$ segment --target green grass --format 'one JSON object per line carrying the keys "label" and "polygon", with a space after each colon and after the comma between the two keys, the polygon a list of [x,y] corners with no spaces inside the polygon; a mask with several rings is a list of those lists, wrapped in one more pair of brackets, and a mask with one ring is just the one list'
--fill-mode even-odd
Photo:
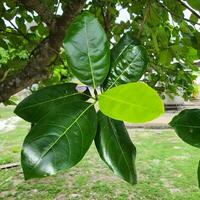
{"label": "green grass", "polygon": [[0,106],[0,120],[13,116],[13,111],[15,107],[13,106],[8,106],[6,107]]}
{"label": "green grass", "polygon": [[[14,169],[4,170],[0,171],[0,199],[4,200],[7,199],[25,200],[29,199],[34,200],[62,200],[66,199],[93,200],[111,199],[126,200],[128,199],[141,200],[194,200],[200,199],[200,192],[197,187],[197,181],[196,172],[200,153],[198,149],[192,147],[182,142],[172,130],[158,131],[153,130],[149,131],[139,131],[129,130],[131,137],[137,148],[137,159],[138,185],[131,186],[114,175],[100,159],[93,144],[83,160],[76,166],[69,170],[65,170],[54,176],[41,179],[36,179],[24,181],[22,172],[20,167]],[[8,160],[8,162],[14,162],[19,161],[20,154],[19,150],[23,140],[28,130],[28,124],[21,121],[18,125],[16,129],[9,132],[0,134],[0,158],[4,157],[4,161]]]}
{"label": "green grass", "polygon": [[24,122],[25,121],[20,121],[17,125],[15,129],[11,131],[4,133],[0,133],[0,164],[4,164],[19,161],[20,159],[20,153],[23,140],[28,131],[28,127],[29,127],[28,123]]}

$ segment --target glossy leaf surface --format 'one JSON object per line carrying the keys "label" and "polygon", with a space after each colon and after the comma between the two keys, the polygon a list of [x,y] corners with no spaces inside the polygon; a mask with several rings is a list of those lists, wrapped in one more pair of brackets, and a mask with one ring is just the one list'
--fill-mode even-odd
{"label": "glossy leaf surface", "polygon": [[187,109],[182,111],[176,116],[175,116],[169,124],[173,127],[180,138],[185,142],[193,146],[200,148],[200,109]]}
{"label": "glossy leaf surface", "polygon": [[95,136],[97,123],[96,122],[96,113],[93,105],[85,102],[77,102],[72,104],[64,104],[61,106],[54,112],[49,113],[44,119],[40,120],[40,122],[34,126],[27,136],[24,142],[22,152],[22,156],[21,161],[25,179],[36,178],[42,177],[55,174],[58,170],[67,169],[73,166],[79,162],[83,157],[87,151],[91,144]]}
{"label": "glossy leaf surface", "polygon": [[147,52],[144,47],[140,45],[138,41],[130,36],[130,34],[126,34],[112,50],[111,53],[111,69],[109,74],[104,84],[106,89],[123,84],[138,81],[144,73],[147,67],[148,61],[148,57]]}
{"label": "glossy leaf surface", "polygon": [[109,90],[99,96],[99,107],[102,113],[114,119],[130,122],[140,123],[152,120],[160,116],[164,111],[164,107],[162,101],[156,91],[147,85],[147,84],[140,82],[136,83],[131,83],[118,86]]}
{"label": "glossy leaf surface", "polygon": [[89,95],[89,90],[85,88],[85,89],[84,93],[79,92],[76,88],[77,85],[73,83],[65,83],[67,84],[56,85],[47,87],[40,90],[34,93],[19,103],[14,112],[19,116],[25,120],[34,123],[38,121],[50,111],[54,109],[61,104],[69,102],[70,103],[77,101],[83,100],[83,101],[88,99],[90,94]]}
{"label": "glossy leaf surface", "polygon": [[94,16],[87,12],[85,12],[78,16],[75,20],[70,27],[66,34],[64,42],[64,46],[68,61],[69,64],[74,75],[83,83],[87,85],[93,86],[95,88],[103,83],[108,73],[110,65],[110,54],[109,45],[104,31],[100,24]]}
{"label": "glossy leaf surface", "polygon": [[99,155],[114,173],[119,176],[123,179],[131,184],[136,184],[137,182],[136,171],[135,167],[136,149],[131,140],[129,136],[125,126],[123,122],[111,119],[100,112],[98,114],[98,129],[97,134],[95,140],[95,142]]}

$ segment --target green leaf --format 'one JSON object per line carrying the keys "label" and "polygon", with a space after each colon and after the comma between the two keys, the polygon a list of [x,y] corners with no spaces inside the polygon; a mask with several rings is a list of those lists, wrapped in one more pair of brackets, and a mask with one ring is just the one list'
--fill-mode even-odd
{"label": "green leaf", "polygon": [[42,119],[35,125],[33,127],[26,138],[23,145],[21,162],[25,178],[25,179],[45,177],[46,176],[55,174],[58,170],[67,169],[73,166],[79,162],[83,157],[89,148],[95,136],[97,123],[96,114],[93,104],[91,104],[84,102],[75,102],[77,103],[70,104],[70,103],[62,105],[54,111],[50,112],[46,117]]}
{"label": "green leaf", "polygon": [[147,52],[144,47],[141,46],[137,40],[133,39],[130,35],[130,33],[126,34],[112,50],[111,53],[111,69],[109,74],[104,84],[104,88],[108,89],[109,88],[122,84],[138,81],[146,70],[148,62],[148,57]]}
{"label": "green leaf", "polygon": [[159,54],[159,62],[164,65],[169,65],[171,62],[173,58],[173,56],[170,50],[166,49],[168,50],[162,50]]}
{"label": "green leaf", "polygon": [[57,106],[64,103],[71,103],[77,101],[83,100],[83,101],[88,99],[89,97],[89,91],[87,88],[86,91],[82,93],[76,90],[76,84],[72,83],[65,83],[67,84],[55,85],[51,86],[41,89],[38,91],[34,93],[25,99],[20,103],[19,103],[14,112],[19,116],[25,120],[34,123],[38,121],[43,117],[48,114],[49,111],[56,109]]}
{"label": "green leaf", "polygon": [[194,23],[198,23],[198,17],[196,15],[192,14],[191,13],[190,20]]}
{"label": "green leaf", "polygon": [[16,17],[15,21],[17,25],[19,30],[24,33],[26,33],[26,27],[24,18],[20,17]]}
{"label": "green leaf", "polygon": [[87,85],[93,86],[95,88],[103,83],[108,73],[110,65],[110,55],[109,44],[107,40],[106,35],[103,29],[100,24],[94,16],[88,12],[84,12],[84,13],[77,17],[68,30],[64,42],[64,46],[68,61],[69,66],[70,65],[72,73],[83,83]]}
{"label": "green leaf", "polygon": [[200,148],[200,109],[187,109],[182,111],[178,114],[178,115],[174,117],[170,123],[169,123],[171,127],[173,127],[180,138],[185,142],[193,146]]}
{"label": "green leaf", "polygon": [[188,2],[192,7],[198,11],[200,10],[200,1],[198,0],[188,0]]}
{"label": "green leaf", "polygon": [[123,179],[131,184],[136,184],[137,180],[135,164],[136,153],[136,149],[131,140],[129,136],[125,126],[123,122],[112,119],[99,112],[98,115],[98,129],[97,134],[95,140],[95,142],[99,155],[114,173],[119,176]]}
{"label": "green leaf", "polygon": [[147,84],[140,82],[136,83],[131,83],[119,86],[108,90],[104,93],[99,96],[99,107],[102,113],[114,119],[131,122],[140,123],[152,120],[158,117],[164,112],[164,108],[163,103],[156,91],[147,85]]}
{"label": "green leaf", "polygon": [[4,30],[6,30],[6,26],[4,20],[2,19],[0,19],[0,27],[1,31]]}
{"label": "green leaf", "polygon": [[161,22],[161,16],[159,14],[158,10],[159,6],[157,4],[153,3],[152,3],[150,7],[148,19],[147,17],[147,21],[150,26],[150,27],[154,27],[158,26]]}
{"label": "green leaf", "polygon": [[158,26],[160,27],[157,29],[157,38],[159,43],[162,48],[167,48],[168,46],[168,45],[170,38],[170,31],[162,26]]}

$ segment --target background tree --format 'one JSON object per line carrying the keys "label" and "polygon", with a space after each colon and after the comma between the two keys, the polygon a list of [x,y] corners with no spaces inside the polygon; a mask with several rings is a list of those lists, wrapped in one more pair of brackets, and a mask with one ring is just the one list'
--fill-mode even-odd
{"label": "background tree", "polygon": [[[0,73],[0,102],[4,102],[12,95],[34,83],[50,84],[64,81],[68,81],[71,76],[66,59],[63,53],[63,41],[65,32],[75,17],[83,10],[88,10],[96,16],[104,27],[110,42],[111,47],[118,42],[122,35],[128,31],[132,31],[135,38],[139,39],[148,51],[150,59],[149,66],[143,78],[143,80],[160,92],[172,93],[176,93],[178,88],[182,88],[184,92],[184,97],[189,98],[194,90],[193,81],[196,77],[193,72],[197,70],[197,66],[193,62],[200,58],[200,45],[199,16],[200,5],[199,1],[193,0],[184,1],[180,0],[173,1],[173,3],[169,0],[136,0],[116,1],[112,0],[90,1],[79,0],[81,1],[57,0],[52,1],[40,0],[33,1],[15,0],[5,0],[0,2]],[[125,22],[119,20],[120,10],[126,10],[131,18]],[[190,17],[186,18],[184,12],[189,12]]]}

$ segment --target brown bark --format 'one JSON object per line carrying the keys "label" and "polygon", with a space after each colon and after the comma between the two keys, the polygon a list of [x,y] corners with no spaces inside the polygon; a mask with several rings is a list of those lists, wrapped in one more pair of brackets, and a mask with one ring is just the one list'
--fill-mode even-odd
{"label": "brown bark", "polygon": [[[72,3],[68,3],[64,9],[63,15],[59,17],[54,17],[49,25],[49,37],[38,45],[37,50],[27,62],[27,63],[23,70],[17,74],[13,76],[8,78],[2,82],[0,82],[0,102],[4,102],[5,100],[9,99],[9,97],[27,87],[44,79],[48,78],[49,72],[48,74],[49,67],[55,59],[62,45],[66,29],[67,29],[72,21],[80,12],[83,8],[85,4],[86,0],[74,0],[70,2]],[[26,6],[30,6],[29,9],[36,9],[37,6],[29,3],[34,2],[31,0],[27,1],[20,1],[25,2]],[[40,18],[46,18],[44,15]]]}

